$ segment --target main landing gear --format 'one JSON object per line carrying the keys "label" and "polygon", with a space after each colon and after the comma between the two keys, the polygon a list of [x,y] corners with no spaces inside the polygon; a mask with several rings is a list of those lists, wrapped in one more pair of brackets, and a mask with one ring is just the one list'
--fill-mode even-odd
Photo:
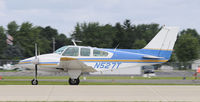
{"label": "main landing gear", "polygon": [[68,82],[69,82],[70,85],[78,85],[80,83],[80,79],[79,78],[75,79],[69,78]]}

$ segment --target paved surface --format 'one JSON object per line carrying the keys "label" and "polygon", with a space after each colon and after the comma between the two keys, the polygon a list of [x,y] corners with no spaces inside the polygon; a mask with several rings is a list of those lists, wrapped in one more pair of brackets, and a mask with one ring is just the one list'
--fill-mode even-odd
{"label": "paved surface", "polygon": [[71,86],[65,85],[67,86],[59,85],[40,85],[36,86],[26,85],[3,85],[1,86],[0,87],[0,101],[194,101],[199,102],[200,100],[199,93],[200,95],[200,86],[145,86],[137,85],[133,86],[127,85],[128,86],[118,85],[89,85]]}

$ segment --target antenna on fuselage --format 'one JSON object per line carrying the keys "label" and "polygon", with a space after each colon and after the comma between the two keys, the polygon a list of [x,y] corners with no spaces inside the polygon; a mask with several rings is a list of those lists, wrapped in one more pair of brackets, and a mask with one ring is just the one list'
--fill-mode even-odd
{"label": "antenna on fuselage", "polygon": [[114,50],[115,52],[118,47],[120,43],[117,43],[119,44],[115,47],[115,48]]}
{"label": "antenna on fuselage", "polygon": [[83,41],[78,41],[72,40],[72,41],[75,47],[76,46],[77,46],[76,42],[81,42]]}

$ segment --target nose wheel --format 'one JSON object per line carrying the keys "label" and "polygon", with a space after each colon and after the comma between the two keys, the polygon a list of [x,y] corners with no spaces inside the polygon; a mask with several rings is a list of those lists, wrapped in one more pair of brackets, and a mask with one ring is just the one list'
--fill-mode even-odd
{"label": "nose wheel", "polygon": [[69,81],[68,81],[70,85],[78,85],[80,83],[80,79],[79,78],[75,79],[69,78]]}
{"label": "nose wheel", "polygon": [[31,82],[32,85],[38,85],[37,74],[37,63],[35,66],[35,73],[34,77],[35,77]]}
{"label": "nose wheel", "polygon": [[36,79],[34,79],[31,81],[32,85],[38,85],[38,80]]}

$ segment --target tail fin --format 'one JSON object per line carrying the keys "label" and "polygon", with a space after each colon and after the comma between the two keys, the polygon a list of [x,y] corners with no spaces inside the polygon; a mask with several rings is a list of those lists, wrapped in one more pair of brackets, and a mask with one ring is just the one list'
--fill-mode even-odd
{"label": "tail fin", "polygon": [[178,27],[163,27],[153,39],[142,49],[144,49],[157,50],[155,51],[154,51],[153,55],[155,56],[164,57],[168,59],[170,58],[171,54],[172,51],[175,44],[175,40],[176,41],[179,29]]}
{"label": "tail fin", "polygon": [[148,49],[163,50],[173,50],[174,45],[177,38],[178,33],[179,29],[178,27],[163,27],[153,39],[144,47],[144,49]]}

